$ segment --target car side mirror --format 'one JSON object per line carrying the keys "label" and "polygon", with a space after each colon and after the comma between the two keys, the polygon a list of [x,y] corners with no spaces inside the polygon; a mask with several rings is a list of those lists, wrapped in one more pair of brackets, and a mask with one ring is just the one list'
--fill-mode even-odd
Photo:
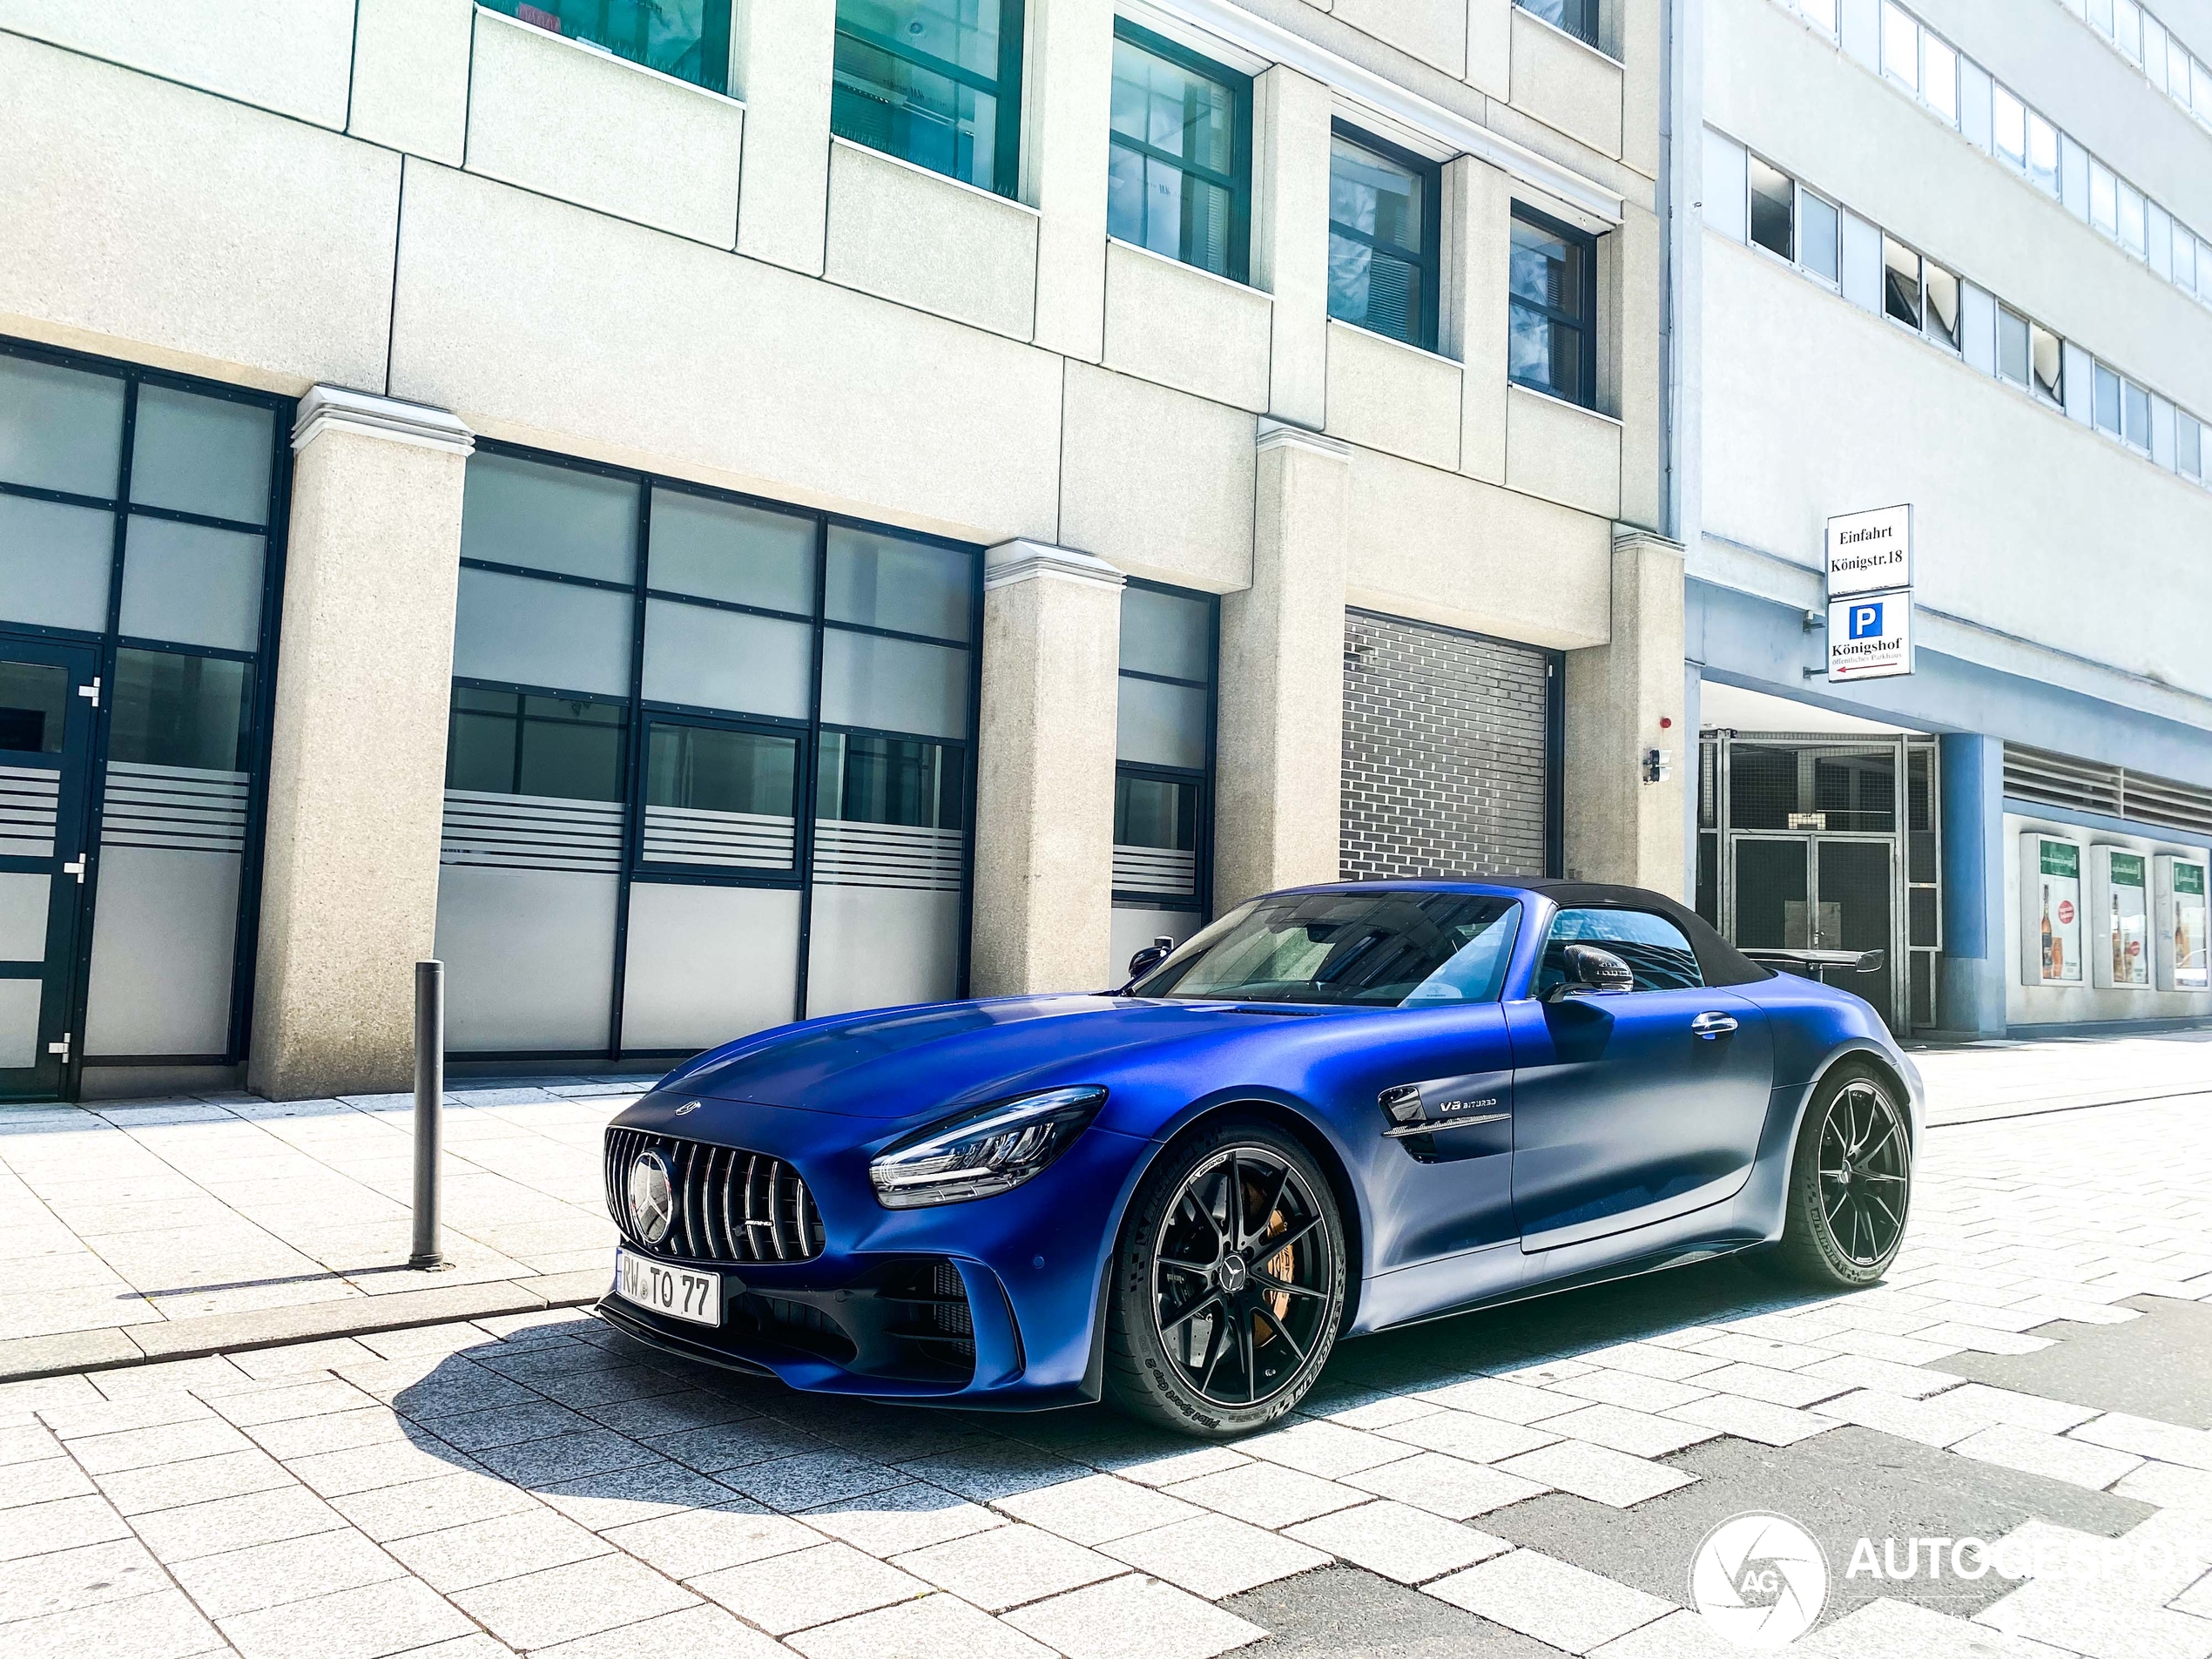
{"label": "car side mirror", "polygon": [[1546,997],[1547,1001],[1559,1001],[1576,995],[1613,994],[1634,989],[1634,974],[1627,962],[1612,953],[1588,944],[1571,943],[1563,948],[1565,975]]}
{"label": "car side mirror", "polygon": [[1135,953],[1128,963],[1129,978],[1132,981],[1142,977],[1173,953],[1175,942],[1170,936],[1157,936],[1150,945]]}

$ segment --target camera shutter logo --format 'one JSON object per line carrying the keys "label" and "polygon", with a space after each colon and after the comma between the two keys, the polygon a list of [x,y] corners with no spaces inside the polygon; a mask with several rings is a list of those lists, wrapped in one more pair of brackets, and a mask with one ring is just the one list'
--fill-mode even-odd
{"label": "camera shutter logo", "polygon": [[1735,1645],[1757,1651],[1779,1649],[1812,1629],[1824,1604],[1829,1576],[1825,1556],[1817,1541],[1795,1522],[1778,1515],[1755,1512],[1731,1517],[1709,1533],[1692,1558],[1689,1587],[1692,1603],[1719,1635]]}

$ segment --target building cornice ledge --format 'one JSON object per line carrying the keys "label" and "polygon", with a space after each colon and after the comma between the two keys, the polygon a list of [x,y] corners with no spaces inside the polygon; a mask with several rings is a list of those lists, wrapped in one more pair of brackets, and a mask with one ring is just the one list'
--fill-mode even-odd
{"label": "building cornice ledge", "polygon": [[1257,424],[1256,448],[1260,454],[1281,447],[1302,448],[1331,458],[1349,460],[1353,446],[1345,440],[1307,428],[1262,416]]}
{"label": "building cornice ledge", "polygon": [[1127,582],[1124,573],[1099,556],[1076,550],[1019,538],[990,547],[986,555],[985,587],[987,590],[1048,577],[1120,588]]}
{"label": "building cornice ledge", "polygon": [[327,431],[340,430],[466,456],[472,452],[475,440],[470,428],[450,411],[331,385],[316,384],[300,401],[291,442],[296,454]]}

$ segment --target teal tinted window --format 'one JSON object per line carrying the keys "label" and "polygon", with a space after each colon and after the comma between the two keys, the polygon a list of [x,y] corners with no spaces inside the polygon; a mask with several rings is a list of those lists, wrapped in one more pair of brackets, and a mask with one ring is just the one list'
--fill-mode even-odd
{"label": "teal tinted window", "polygon": [[818,782],[817,817],[826,819],[949,829],[962,827],[964,793],[963,751],[956,746],[921,740],[825,731],[820,739]]}
{"label": "teal tinted window", "polygon": [[730,49],[731,0],[479,0],[485,7],[562,36],[587,42],[630,60],[721,93],[727,90]]}
{"label": "teal tinted window", "polygon": [[114,705],[109,752],[110,762],[225,772],[246,771],[253,668],[250,663],[190,654],[124,649],[116,653]]}
{"label": "teal tinted window", "polygon": [[1118,19],[1111,87],[1108,229],[1110,235],[1240,282],[1247,279],[1250,207],[1251,80]]}
{"label": "teal tinted window", "polygon": [[1002,195],[1014,195],[1018,179],[1022,0],[838,0],[832,126],[837,135]]}
{"label": "teal tinted window", "polygon": [[1595,306],[1595,250],[1593,238],[1515,205],[1510,228],[1508,368],[1512,379],[1569,401],[1592,407],[1595,400],[1595,354],[1593,338]]}
{"label": "teal tinted window", "polygon": [[1433,164],[1339,125],[1332,140],[1330,193],[1329,313],[1332,317],[1424,348],[1434,348],[1439,247],[1433,205],[1437,172]]}
{"label": "teal tinted window", "polygon": [[453,692],[447,784],[452,789],[563,799],[610,801],[621,799],[626,727],[622,705],[455,686]]}
{"label": "teal tinted window", "polygon": [[797,739],[772,734],[657,723],[649,729],[646,804],[698,811],[791,817],[793,806]]}

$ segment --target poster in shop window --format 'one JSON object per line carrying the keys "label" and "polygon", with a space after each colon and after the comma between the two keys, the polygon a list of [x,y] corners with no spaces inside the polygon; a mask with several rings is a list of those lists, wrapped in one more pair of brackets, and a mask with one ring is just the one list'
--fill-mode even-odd
{"label": "poster in shop window", "polygon": [[2092,981],[2099,988],[2148,989],[2152,982],[2149,922],[2148,858],[2145,855],[2105,846],[2091,848],[2093,929],[2090,943]]}
{"label": "poster in shop window", "polygon": [[2020,861],[2023,947],[2023,982],[2029,986],[2078,986],[2083,984],[2081,848],[2077,844],[2031,832],[2021,838]]}
{"label": "poster in shop window", "polygon": [[2156,902],[2154,927],[2158,988],[2168,990],[2201,990],[2212,988],[2212,939],[2207,939],[2212,913],[2208,911],[2208,865],[2203,861],[2162,854],[2155,860]]}

